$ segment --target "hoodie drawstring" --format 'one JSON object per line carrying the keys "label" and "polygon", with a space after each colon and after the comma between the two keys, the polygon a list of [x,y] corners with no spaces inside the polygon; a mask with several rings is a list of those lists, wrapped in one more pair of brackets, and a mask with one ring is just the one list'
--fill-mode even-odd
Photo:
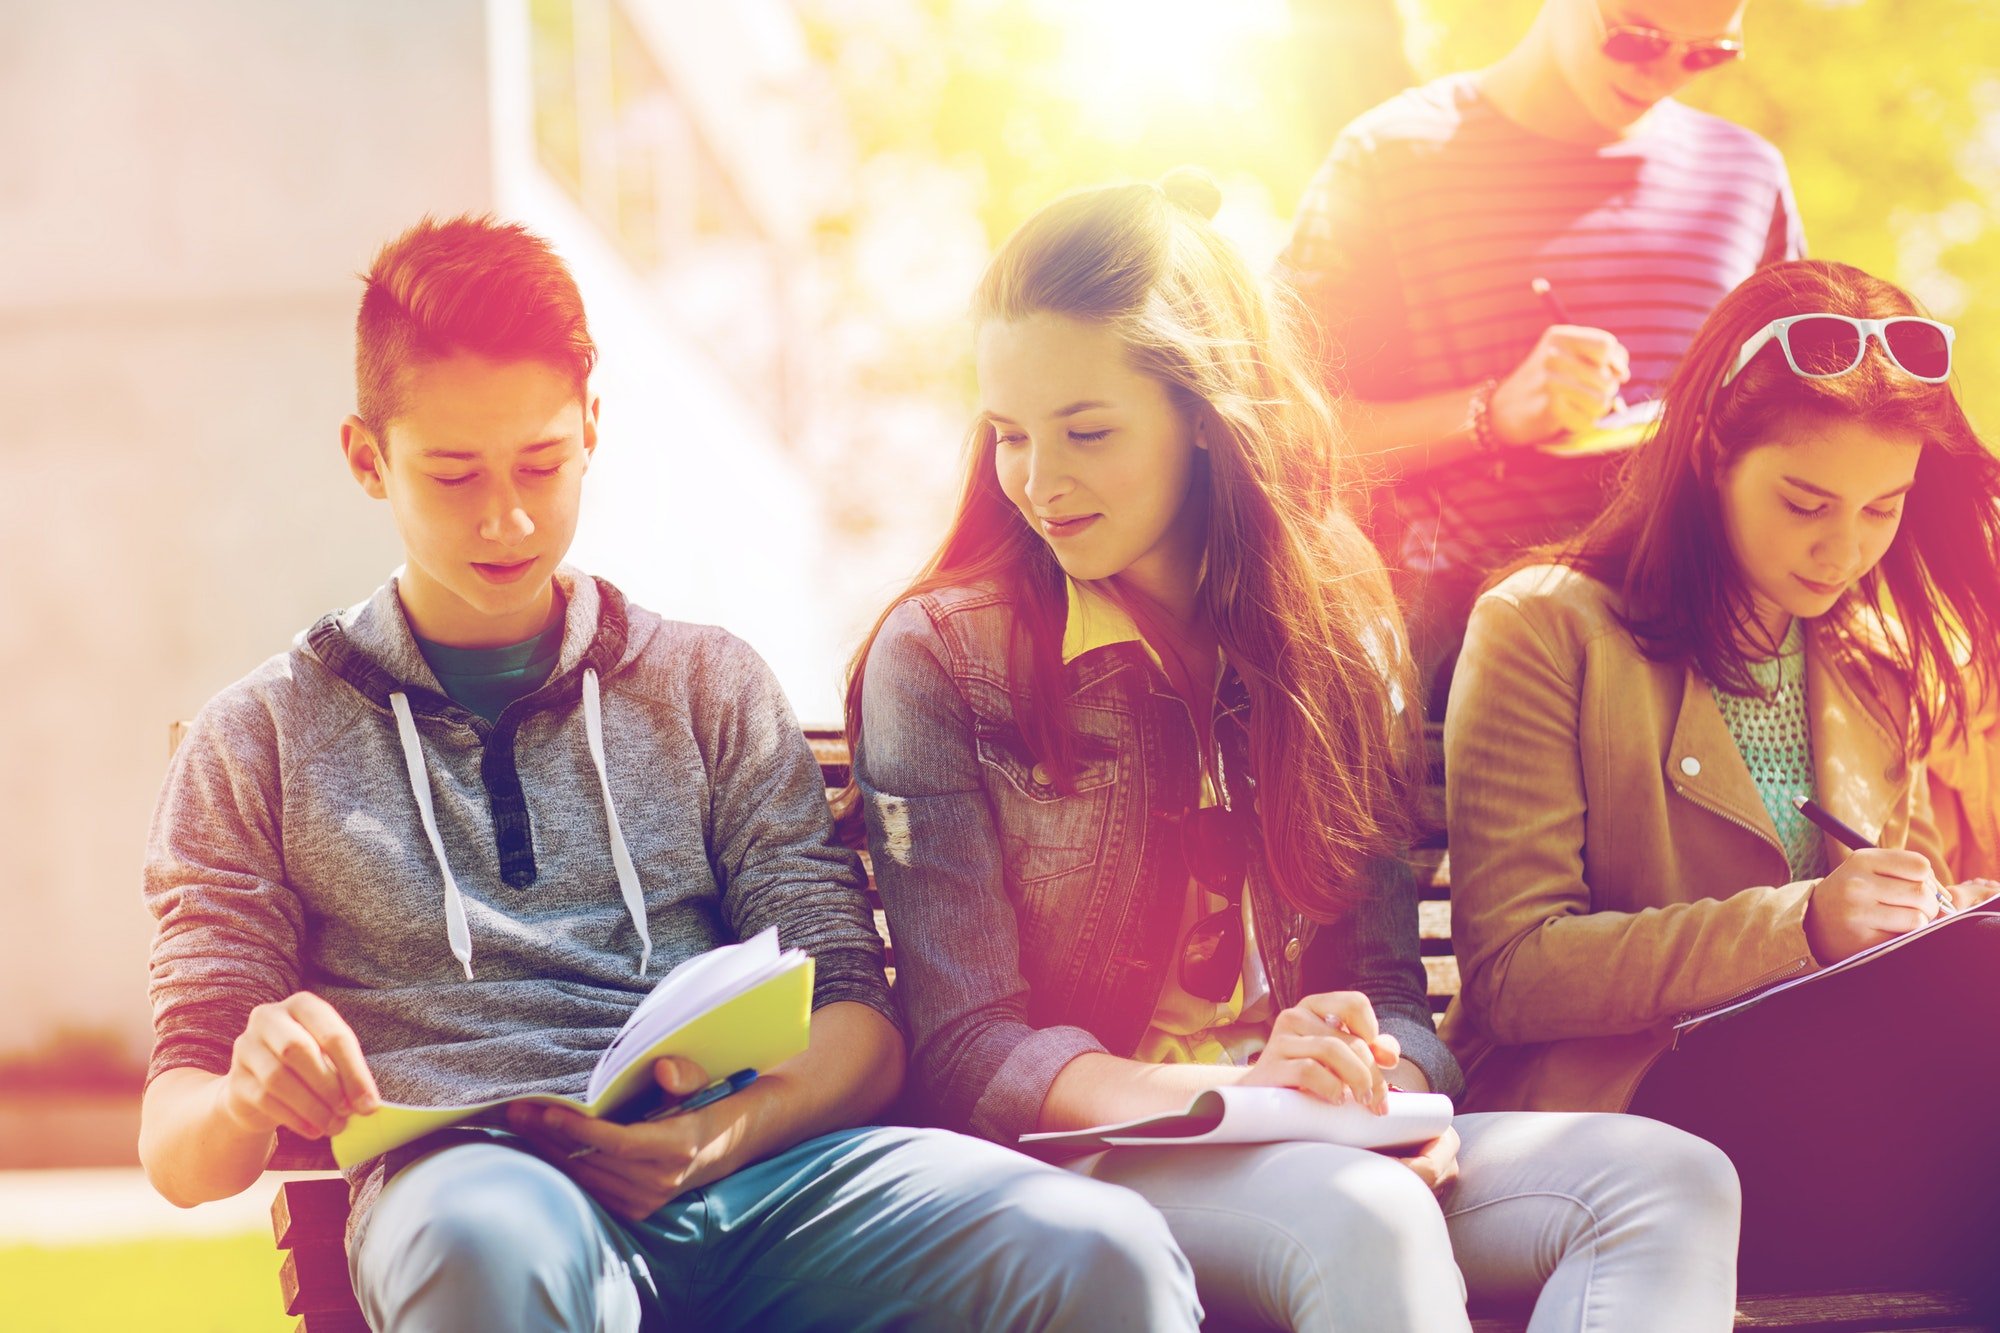
{"label": "hoodie drawstring", "polygon": [[609,785],[602,733],[601,705],[597,672],[594,668],[585,668],[582,693],[587,743],[599,778],[612,855],[623,899],[642,944],[640,974],[644,975],[650,959],[651,941],[641,886],[621,826]]}
{"label": "hoodie drawstring", "polygon": [[[406,695],[399,691],[390,694],[411,787],[429,843],[443,877],[448,938],[453,955],[463,965],[468,980],[473,978],[471,941],[463,897],[449,865],[436,822],[432,792],[420,739]],[[623,833],[610,789],[602,733],[601,700],[596,669],[585,668],[582,690],[587,743],[600,784],[612,855],[622,897],[642,944],[639,972],[643,976],[650,962],[651,940],[641,885]]]}
{"label": "hoodie drawstring", "polygon": [[437,826],[431,789],[420,740],[406,696],[400,691],[390,695],[413,794],[419,807],[422,823],[443,876],[448,937],[452,954],[463,966],[468,980],[473,979],[471,942],[463,898],[449,865]]}

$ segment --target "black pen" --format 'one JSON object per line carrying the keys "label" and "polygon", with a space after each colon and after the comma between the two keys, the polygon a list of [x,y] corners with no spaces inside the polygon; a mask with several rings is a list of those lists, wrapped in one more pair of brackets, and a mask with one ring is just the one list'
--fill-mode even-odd
{"label": "black pen", "polygon": [[[1805,795],[1794,795],[1793,802],[1803,816],[1851,850],[1874,849],[1878,846]],[[1927,876],[1939,905],[1941,915],[1952,914],[1957,910],[1934,876]]]}
{"label": "black pen", "polygon": [[[1556,324],[1573,325],[1577,322],[1571,317],[1553,290],[1552,285],[1546,278],[1538,276],[1531,280],[1531,289],[1540,300]],[[1614,394],[1612,409],[1617,412],[1627,411],[1627,405],[1621,394]]]}
{"label": "black pen", "polygon": [[[680,1101],[671,1103],[649,1113],[630,1123],[647,1123],[675,1116],[706,1107],[749,1086],[758,1076],[756,1069],[743,1069],[711,1084]],[[585,1146],[566,1154],[569,1161],[593,1154],[598,1150],[595,1146]]]}

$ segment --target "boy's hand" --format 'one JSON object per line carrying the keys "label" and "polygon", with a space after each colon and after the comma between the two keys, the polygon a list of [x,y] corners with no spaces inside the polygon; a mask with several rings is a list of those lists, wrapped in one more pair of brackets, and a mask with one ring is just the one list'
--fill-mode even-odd
{"label": "boy's hand", "polygon": [[1613,333],[1592,327],[1562,324],[1546,328],[1527,357],[1495,387],[1490,403],[1491,420],[1501,442],[1511,445],[1530,444],[1564,434],[1587,430],[1612,407],[1621,385],[1630,378],[1629,354]]}
{"label": "boy's hand", "polygon": [[[684,1192],[727,1175],[736,1165],[731,1154],[741,1141],[745,1103],[740,1093],[691,1112],[626,1125],[590,1118],[553,1105],[519,1104],[507,1108],[508,1123],[545,1158],[572,1178],[609,1211],[630,1221],[641,1221]],[[667,1093],[685,1098],[711,1082],[700,1067],[687,1060],[665,1059],[654,1062],[654,1078]],[[571,1156],[583,1147],[593,1149],[587,1156]]]}
{"label": "boy's hand", "polygon": [[246,1132],[269,1134],[281,1126],[307,1138],[323,1138],[343,1130],[350,1115],[370,1113],[380,1105],[380,1096],[353,1031],[328,1002],[310,992],[298,992],[279,1002],[257,1006],[233,1046],[230,1068],[219,1087],[223,1114]]}

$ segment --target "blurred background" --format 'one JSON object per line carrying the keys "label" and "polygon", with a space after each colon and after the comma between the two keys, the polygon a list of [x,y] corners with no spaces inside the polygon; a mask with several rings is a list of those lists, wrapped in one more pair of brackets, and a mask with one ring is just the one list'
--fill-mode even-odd
{"label": "blurred background", "polygon": [[[60,6],[0,0],[0,460],[0,558],[10,571],[0,631],[0,1290],[99,1244],[133,1244],[183,1274],[156,1234],[255,1230],[262,1201],[179,1214],[132,1191],[137,1095],[149,1033],[139,863],[172,723],[330,609],[362,598],[399,560],[387,514],[350,483],[335,447],[349,408],[356,277],[380,244],[425,213],[492,212],[531,224],[572,262],[601,348],[604,433],[574,558],[669,616],[727,624],[768,657],[806,721],[837,720],[841,673],[861,634],[942,533],[971,404],[965,303],[988,253],[1014,225],[1061,190],[1199,164],[1224,187],[1219,224],[1263,267],[1282,245],[1297,197],[1342,123],[1410,83],[1493,60],[1527,25],[1535,0],[300,0],[79,0]],[[1786,154],[1812,250],[1901,281],[1959,331],[1960,382],[1977,424],[2000,425],[2000,19],[1986,0],[1750,0],[1746,62],[1696,84],[1690,100],[1759,130]],[[243,1315],[188,1308],[186,1328],[279,1327],[274,1283],[258,1278]],[[268,1242],[228,1242],[217,1262],[269,1264]],[[73,1303],[47,1327],[98,1327]]]}

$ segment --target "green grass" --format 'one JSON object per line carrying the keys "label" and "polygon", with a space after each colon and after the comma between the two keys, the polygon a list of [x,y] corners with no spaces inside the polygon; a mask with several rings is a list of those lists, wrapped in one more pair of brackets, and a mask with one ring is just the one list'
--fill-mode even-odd
{"label": "green grass", "polygon": [[288,1333],[297,1321],[282,1313],[277,1282],[278,1256],[267,1233],[255,1233],[234,1237],[136,1242],[66,1247],[15,1246],[0,1248],[0,1293],[5,1293],[0,1322],[10,1333],[119,1333],[142,1329],[155,1333]]}

